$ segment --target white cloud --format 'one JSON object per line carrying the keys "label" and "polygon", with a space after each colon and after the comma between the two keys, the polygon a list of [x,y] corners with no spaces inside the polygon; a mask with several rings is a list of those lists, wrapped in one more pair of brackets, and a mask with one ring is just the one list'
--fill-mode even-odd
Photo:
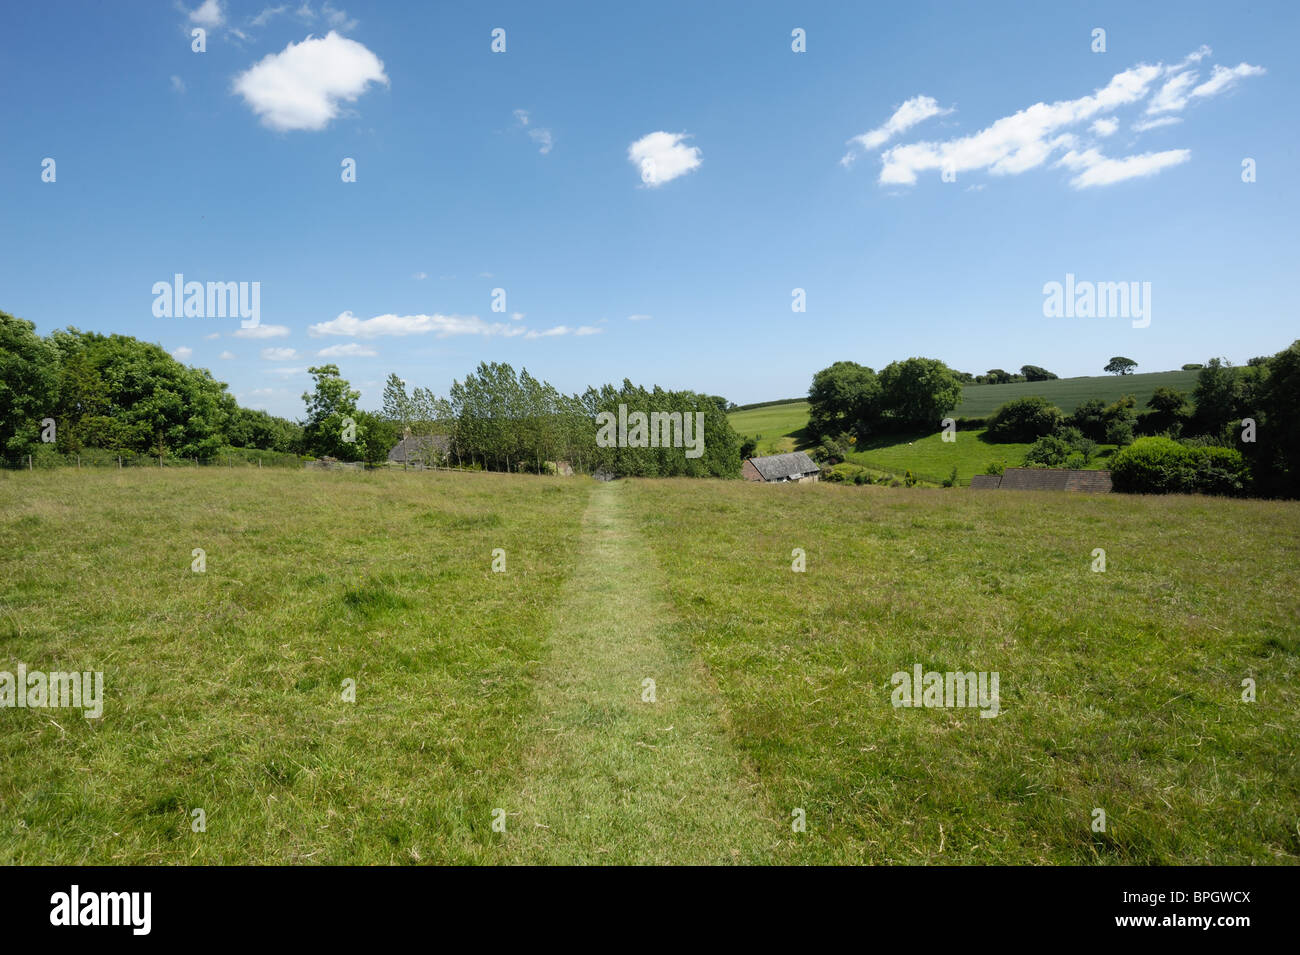
{"label": "white cloud", "polygon": [[215,332],[204,336],[204,340],[212,341],[210,340],[216,340],[220,338],[220,334]]}
{"label": "white cloud", "polygon": [[179,346],[172,350],[170,354],[176,359],[183,362],[188,360],[193,354],[193,349],[186,346]]}
{"label": "white cloud", "polygon": [[[878,181],[882,185],[912,185],[923,171],[965,172],[981,170],[993,175],[1014,175],[1045,165],[1057,154],[1066,156],[1054,164],[1077,171],[1070,184],[1079,189],[1153,174],[1190,158],[1189,150],[1172,150],[1113,159],[1102,156],[1079,128],[1085,124],[1093,137],[1112,136],[1119,123],[1111,114],[1118,108],[1148,100],[1146,114],[1175,113],[1185,108],[1190,98],[1213,95],[1232,85],[1239,77],[1261,74],[1264,70],[1244,63],[1230,71],[1216,65],[1210,81],[1195,87],[1196,73],[1187,68],[1211,54],[1209,47],[1201,47],[1175,66],[1139,64],[1114,75],[1107,84],[1087,96],[1049,103],[1040,102],[997,120],[976,133],[939,142],[921,141],[885,149]],[[1177,123],[1177,117],[1163,117],[1136,122],[1133,131],[1140,132]],[[877,138],[885,127],[864,136]]]}
{"label": "white cloud", "polygon": [[513,312],[509,317],[514,321],[522,321],[525,317],[526,313],[518,312]]}
{"label": "white cloud", "polygon": [[581,336],[600,334],[602,329],[592,326],[580,326],[576,328],[562,325],[543,330],[532,330],[527,333],[526,338],[532,339],[570,335]]}
{"label": "white cloud", "polygon": [[306,368],[292,368],[276,367],[278,368],[268,369],[269,373],[286,378],[301,375],[306,373]]}
{"label": "white cloud", "polygon": [[1190,159],[1190,150],[1180,149],[1137,155],[1116,159],[1104,157],[1093,148],[1081,153],[1070,151],[1056,163],[1079,173],[1070,181],[1073,188],[1080,189],[1102,185],[1108,185],[1130,179],[1154,175],[1162,169],[1183,163]]}
{"label": "white cloud", "polygon": [[260,27],[264,25],[273,17],[284,13],[287,9],[287,5],[282,5],[273,8],[271,7],[264,8],[259,14],[250,20],[250,25],[256,27]]}
{"label": "white cloud", "polygon": [[299,355],[293,347],[263,348],[260,353],[262,360],[273,361],[284,361],[297,359]]}
{"label": "white cloud", "polygon": [[639,169],[644,184],[651,187],[657,187],[697,168],[701,163],[701,151],[698,147],[686,146],[683,142],[689,135],[658,131],[646,135],[629,146],[628,157]]}
{"label": "white cloud", "polygon": [[627,320],[632,321],[641,321],[650,320],[653,316],[646,314],[632,314],[634,315],[629,315]]}
{"label": "white cloud", "polygon": [[170,81],[173,91],[179,94],[184,94],[186,91],[186,85],[180,77],[176,75],[170,75]]}
{"label": "white cloud", "polygon": [[378,353],[375,349],[356,343],[347,343],[329,346],[317,352],[317,357],[375,357]]}
{"label": "white cloud", "polygon": [[289,330],[286,326],[276,325],[259,325],[248,328],[241,327],[233,332],[234,337],[256,339],[283,337],[289,336]]}
{"label": "white cloud", "polygon": [[234,360],[237,356],[231,352],[227,350],[222,352],[218,357],[222,360]]}
{"label": "white cloud", "polygon": [[312,325],[308,330],[312,337],[334,335],[369,339],[384,336],[398,337],[411,335],[432,334],[439,338],[461,335],[475,335],[512,337],[524,333],[524,328],[498,323],[487,323],[477,316],[431,315],[422,314],[401,316],[393,314],[386,314],[363,320],[356,317],[348,310],[333,320]]}
{"label": "white cloud", "polygon": [[1179,124],[1183,122],[1182,117],[1172,116],[1166,116],[1147,120],[1141,120],[1133,124],[1132,129],[1137,132],[1142,132],[1153,129]]}
{"label": "white cloud", "polygon": [[[952,113],[953,109],[940,107],[934,98],[922,95],[906,100],[882,126],[849,139],[849,144],[855,144],[863,150],[868,151],[876,149],[895,136],[932,117]],[[840,161],[845,166],[851,165],[856,157],[855,150],[850,150]]]}
{"label": "white cloud", "polygon": [[207,29],[213,29],[222,25],[226,19],[220,0],[205,0],[200,6],[189,12],[188,17],[191,22]]}
{"label": "white cloud", "polygon": [[1234,68],[1230,69],[1218,65],[1214,66],[1210,79],[1193,89],[1190,95],[1197,97],[1206,97],[1215,95],[1234,86],[1237,80],[1242,77],[1262,75],[1266,72],[1265,68],[1250,65],[1243,62]]}
{"label": "white cloud", "polygon": [[1165,82],[1156,94],[1151,98],[1146,111],[1149,115],[1172,111],[1180,111],[1186,106],[1190,87],[1195,81],[1198,75],[1194,70],[1177,74]]}
{"label": "white cloud", "polygon": [[416,280],[421,281],[425,280],[428,276],[426,272],[422,271],[418,271],[412,275],[412,278]]}
{"label": "white cloud", "polygon": [[553,138],[550,128],[531,127],[531,120],[529,111],[517,108],[513,113],[520,127],[528,128],[529,137],[540,146],[539,152],[544,155],[551,151],[553,144]]}
{"label": "white cloud", "polygon": [[388,84],[389,80],[378,57],[363,45],[332,31],[322,38],[309,37],[297,44],[291,42],[279,54],[270,54],[234,79],[233,89],[260,118],[263,124],[278,131],[323,129],[341,113],[340,102],[354,102],[373,83]]}

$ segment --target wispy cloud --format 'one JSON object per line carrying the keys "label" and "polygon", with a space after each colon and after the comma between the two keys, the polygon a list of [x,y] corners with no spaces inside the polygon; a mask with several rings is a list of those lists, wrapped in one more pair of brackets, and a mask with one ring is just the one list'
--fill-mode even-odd
{"label": "wispy cloud", "polygon": [[299,357],[298,352],[293,347],[273,347],[261,349],[260,356],[263,360],[272,361],[281,361],[294,360]]}
{"label": "wispy cloud", "polygon": [[240,327],[233,332],[234,337],[253,339],[261,339],[281,337],[287,337],[291,331],[285,326],[279,325],[259,325],[248,328]]}
{"label": "wispy cloud", "polygon": [[375,357],[379,353],[373,348],[356,343],[347,343],[329,346],[317,352],[317,357]]}
{"label": "wispy cloud", "polygon": [[651,320],[652,316],[647,314],[634,314],[627,317],[627,321],[644,321]]}
{"label": "wispy cloud", "polygon": [[550,129],[533,125],[528,110],[516,109],[513,114],[519,126],[526,129],[530,138],[539,145],[539,152],[544,155],[549,154],[553,145],[553,137]]}
{"label": "wispy cloud", "polygon": [[186,346],[179,346],[172,350],[170,354],[176,359],[183,362],[188,360],[193,354],[193,349]]}
{"label": "wispy cloud", "polygon": [[431,334],[439,338],[464,335],[498,336],[511,337],[526,333],[524,328],[503,323],[488,323],[476,316],[432,314],[401,315],[385,314],[366,319],[358,318],[346,310],[333,320],[312,325],[307,330],[312,337],[335,335],[368,339],[388,336],[397,337]]}
{"label": "wispy cloud", "polygon": [[561,325],[544,330],[531,330],[526,335],[526,339],[532,339],[572,335],[581,337],[589,335],[600,334],[603,330],[594,326],[581,326],[574,328],[565,325]]}
{"label": "wispy cloud", "polygon": [[[1106,85],[1076,99],[1037,103],[999,119],[975,133],[942,141],[923,141],[888,147],[882,153],[878,182],[885,186],[915,184],[920,174],[928,171],[959,173],[979,171],[1002,176],[1016,175],[1050,164],[1075,171],[1070,183],[1075,189],[1105,185],[1148,176],[1189,160],[1190,150],[1178,149],[1111,158],[1100,154],[1095,140],[1115,133],[1120,125],[1113,112],[1145,102],[1145,116],[1131,126],[1138,133],[1179,122],[1178,114],[1196,100],[1212,96],[1232,87],[1240,78],[1264,74],[1264,68],[1244,63],[1231,69],[1215,65],[1209,80],[1198,85],[1197,65],[1213,52],[1203,46],[1175,64],[1139,64],[1114,75]],[[938,104],[926,97],[917,97],[901,106],[884,126],[851,140],[864,149],[883,144],[900,128],[905,128],[917,117],[933,116]]]}
{"label": "wispy cloud", "polygon": [[188,11],[188,18],[191,23],[206,29],[214,29],[221,26],[225,21],[225,13],[220,0],[204,0],[199,6],[192,10]]}
{"label": "wispy cloud", "polygon": [[841,158],[841,165],[850,166],[858,156],[858,150],[869,151],[878,148],[893,137],[930,118],[952,113],[953,109],[940,107],[934,98],[922,95],[906,100],[883,125],[852,138],[849,143],[859,148],[852,149]]}

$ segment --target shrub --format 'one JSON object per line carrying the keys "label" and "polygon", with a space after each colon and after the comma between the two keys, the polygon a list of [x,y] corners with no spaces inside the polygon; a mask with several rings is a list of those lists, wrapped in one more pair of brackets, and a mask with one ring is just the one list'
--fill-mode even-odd
{"label": "shrub", "polygon": [[1017,442],[1030,441],[1052,434],[1062,423],[1064,415],[1060,409],[1040,396],[1028,396],[1007,402],[997,409],[989,420],[987,434],[991,440],[1005,442]]}
{"label": "shrub", "polygon": [[1123,448],[1133,443],[1133,427],[1131,423],[1125,420],[1117,420],[1109,423],[1106,428],[1105,437],[1105,442]]}
{"label": "shrub", "polygon": [[1114,455],[1110,470],[1116,490],[1134,493],[1181,493],[1240,494],[1248,488],[1250,476],[1246,461],[1236,449],[1221,447],[1189,447],[1165,437],[1144,437]]}
{"label": "shrub", "polygon": [[1001,461],[991,462],[986,468],[984,473],[992,475],[1003,475],[1006,468],[1006,463]]}
{"label": "shrub", "polygon": [[1063,439],[1054,435],[1047,435],[1038,439],[1025,454],[1024,465],[1035,467],[1054,468],[1063,466],[1072,452],[1070,445]]}
{"label": "shrub", "polygon": [[957,486],[958,480],[958,468],[954,465],[949,475],[943,483],[943,487],[953,487]]}

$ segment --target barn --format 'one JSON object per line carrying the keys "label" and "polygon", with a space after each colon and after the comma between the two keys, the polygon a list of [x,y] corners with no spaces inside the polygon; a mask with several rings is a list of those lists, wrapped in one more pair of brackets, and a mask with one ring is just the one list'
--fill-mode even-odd
{"label": "barn", "polygon": [[747,480],[771,483],[804,482],[816,482],[819,478],[820,468],[805,452],[793,452],[785,454],[751,458],[746,460],[742,467],[742,476]]}

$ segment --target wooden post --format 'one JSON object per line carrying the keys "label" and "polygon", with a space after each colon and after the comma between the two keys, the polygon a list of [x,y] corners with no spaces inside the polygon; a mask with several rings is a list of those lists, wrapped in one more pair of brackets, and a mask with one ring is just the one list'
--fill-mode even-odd
{"label": "wooden post", "polygon": [[262,459],[259,455],[258,464],[259,470],[262,466]]}
{"label": "wooden post", "polygon": [[29,453],[28,457],[29,471],[33,470],[32,465],[32,457]]}
{"label": "wooden post", "polygon": [[117,462],[120,470],[122,467],[122,460],[120,454],[117,458]]}
{"label": "wooden post", "polygon": [[75,457],[77,457],[77,468],[80,469],[81,465],[80,459],[80,455],[79,454]]}

